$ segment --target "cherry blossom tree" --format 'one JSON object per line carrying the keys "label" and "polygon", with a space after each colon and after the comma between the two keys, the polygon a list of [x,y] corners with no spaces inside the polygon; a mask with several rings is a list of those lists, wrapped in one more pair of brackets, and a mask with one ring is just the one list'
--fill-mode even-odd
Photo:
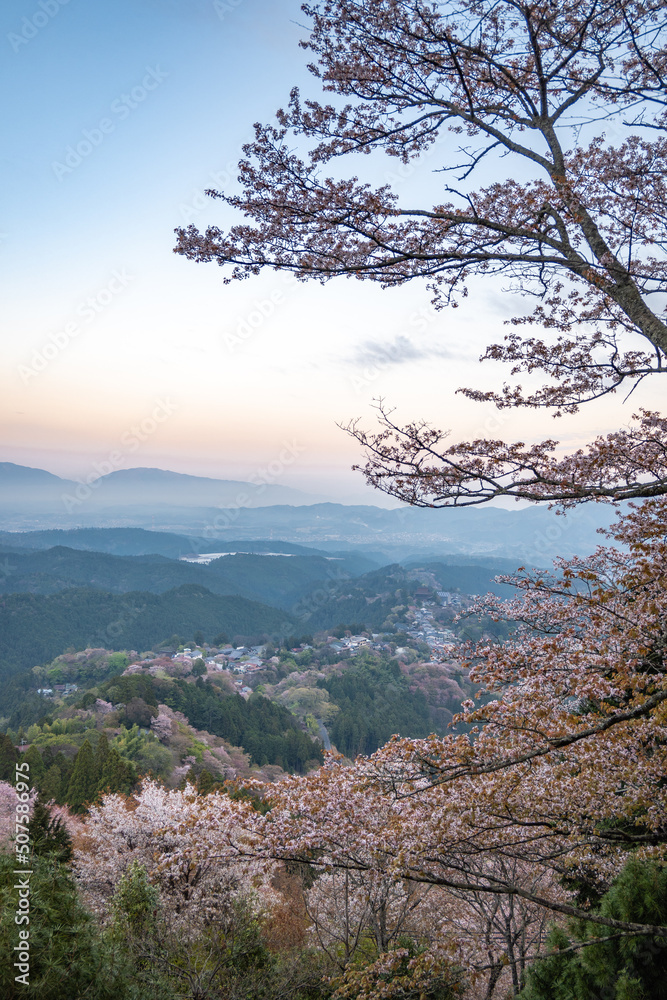
{"label": "cherry blossom tree", "polygon": [[[7,850],[13,849],[12,842],[14,838],[17,812],[16,807],[22,800],[12,783],[5,781],[0,781],[0,849]],[[33,810],[37,795],[36,789],[31,789],[28,795],[28,812],[24,815],[27,821]]]}
{"label": "cherry blossom tree", "polygon": [[[176,251],[192,260],[228,265],[226,282],[273,269],[324,282],[340,276],[373,281],[388,289],[423,278],[438,308],[458,305],[472,281],[501,277],[511,293],[524,297],[503,343],[489,345],[483,357],[510,364],[512,381],[493,392],[474,387],[462,390],[472,400],[574,415],[583,404],[620,391],[631,393],[643,380],[666,371],[666,45],[664,5],[660,0],[565,0],[434,0],[325,0],[303,7],[311,25],[306,50],[329,103],[308,99],[295,90],[274,124],[260,125],[240,164],[240,193],[210,192],[246,217],[226,233],[217,228],[179,230]],[[367,919],[373,887],[430,886],[452,899],[452,931],[441,925],[420,957],[396,949],[377,958],[378,995],[389,996],[388,976],[424,982],[447,962],[462,961],[487,976],[490,991],[500,961],[509,964],[516,994],[526,962],[539,949],[545,916],[590,920],[606,940],[631,935],[665,938],[665,926],[614,918],[588,907],[568,885],[604,894],[630,858],[664,861],[667,850],[667,671],[665,667],[667,472],[667,418],[641,408],[631,423],[564,457],[553,439],[531,444],[482,439],[449,445],[445,434],[419,420],[402,427],[381,401],[379,430],[366,431],[354,420],[347,428],[366,450],[368,482],[406,503],[423,506],[471,505],[506,496],[569,507],[587,500],[644,500],[615,527],[611,545],[584,559],[557,562],[553,573],[522,574],[514,601],[485,598],[473,611],[510,622],[516,631],[502,646],[484,640],[462,651],[463,663],[492,701],[465,703],[460,719],[474,730],[421,740],[397,739],[352,766],[332,757],[318,773],[277,783],[266,793],[273,807],[267,817],[250,817],[268,856],[309,861],[327,873],[312,901],[316,924],[334,939],[343,873],[354,883],[357,928]],[[366,153],[418,166],[427,155],[442,155],[443,197],[435,204],[406,204],[388,184],[378,187],[353,177]],[[374,988],[353,977],[340,996],[372,996]],[[526,389],[516,380],[540,374],[544,385]]]}
{"label": "cherry blossom tree", "polygon": [[75,869],[87,903],[102,916],[108,915],[110,902],[119,883],[131,864],[144,865],[149,881],[159,890],[161,904],[173,928],[188,939],[240,899],[247,901],[259,913],[275,899],[270,886],[271,863],[248,858],[251,841],[243,828],[252,826],[248,817],[253,808],[246,802],[233,800],[222,792],[200,797],[191,785],[180,791],[167,789],[152,780],[145,780],[135,796],[106,795],[99,805],[92,806],[84,834],[76,840]]}
{"label": "cherry blossom tree", "polygon": [[[191,259],[230,265],[230,278],[245,278],[267,268],[293,272],[299,280],[351,277],[393,287],[421,277],[429,283],[437,308],[465,297],[470,279],[501,275],[510,291],[534,300],[534,309],[514,317],[515,332],[487,349],[486,357],[510,363],[513,376],[543,373],[548,382],[533,391],[512,383],[498,391],[464,390],[469,397],[505,406],[545,407],[572,414],[583,403],[664,372],[667,341],[663,299],[667,286],[665,263],[665,26],[662,0],[570,0],[566,2],[507,0],[373,0],[326,0],[303,6],[311,29],[303,47],[314,55],[310,68],[331,102],[306,99],[295,89],[273,125],[259,125],[240,165],[241,193],[208,192],[244,214],[247,221],[229,229],[179,230],[176,251]],[[383,408],[379,433],[366,432],[353,422],[348,428],[368,451],[366,474],[371,484],[405,501],[430,506],[478,503],[499,495],[576,502],[589,498],[624,498],[667,493],[664,423],[652,414],[640,415],[631,429],[603,439],[564,460],[555,458],[555,440],[531,446],[481,440],[443,447],[444,434],[419,422],[401,428]],[[387,183],[379,188],[343,174],[346,158],[357,171],[362,153],[393,157],[417,165],[449,133],[448,141],[437,147],[444,199],[436,204],[405,204]],[[528,336],[535,325],[546,332]]]}
{"label": "cherry blossom tree", "polygon": [[359,872],[353,869],[333,870],[320,873],[305,894],[306,913],[311,922],[312,938],[342,970],[357,956],[363,956],[367,961],[374,960],[395,946],[401,936],[423,937],[425,929],[424,921],[425,899],[431,887],[423,887],[396,879],[386,872]]}
{"label": "cherry blossom tree", "polygon": [[330,872],[351,872],[367,894],[383,879],[435,887],[455,901],[427,948],[434,963],[452,959],[497,978],[503,965],[510,967],[516,993],[527,964],[540,948],[546,917],[574,917],[597,924],[600,939],[613,940],[625,936],[665,937],[665,926],[602,915],[580,900],[582,895],[601,897],[619,876],[629,859],[661,861],[667,857],[667,676],[665,665],[664,591],[667,577],[666,500],[658,498],[635,509],[612,530],[617,547],[602,547],[590,558],[559,562],[553,575],[524,574],[517,582],[520,594],[510,602],[487,596],[473,611],[511,620],[517,630],[500,646],[484,640],[460,651],[472,680],[496,697],[487,703],[465,703],[461,719],[477,728],[471,732],[417,740],[395,738],[369,758],[359,758],[351,767],[336,757],[314,775],[284,780],[266,791],[272,807],[266,818],[258,818],[262,840],[273,857],[306,859]]}

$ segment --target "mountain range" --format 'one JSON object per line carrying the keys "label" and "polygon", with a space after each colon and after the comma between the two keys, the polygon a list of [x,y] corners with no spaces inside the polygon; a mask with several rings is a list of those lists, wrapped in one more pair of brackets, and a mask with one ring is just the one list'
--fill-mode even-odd
{"label": "mountain range", "polygon": [[[406,507],[390,509],[372,506],[319,502],[318,498],[284,486],[209,479],[154,469],[120,470],[101,476],[89,485],[60,478],[42,470],[0,462],[0,526],[12,534],[56,529],[141,528],[188,537],[191,552],[225,551],[240,541],[269,541],[272,547],[278,541],[330,551],[353,548],[374,557],[380,551],[388,563],[417,552],[440,556],[450,554],[500,556],[544,566],[556,557],[588,554],[600,540],[595,533],[614,521],[614,508],[600,504],[583,505],[563,516],[542,506],[507,509],[496,507],[429,509]],[[168,556],[185,543],[172,544]]]}
{"label": "mountain range", "polygon": [[[27,506],[28,510],[50,510],[55,518],[60,514],[73,515],[74,521],[79,508],[94,508],[139,507],[166,504],[177,507],[262,506],[277,504],[310,504],[322,499],[292,488],[267,482],[249,482],[193,476],[154,468],[135,468],[100,474],[93,468],[89,477],[81,482],[65,479],[43,470],[7,463],[0,463],[0,511],[4,514],[18,514]],[[110,463],[97,463],[101,469]]]}

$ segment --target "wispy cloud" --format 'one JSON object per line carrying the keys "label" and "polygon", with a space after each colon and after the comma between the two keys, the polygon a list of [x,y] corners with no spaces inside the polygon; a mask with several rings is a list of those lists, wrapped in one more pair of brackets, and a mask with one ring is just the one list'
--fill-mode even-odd
{"label": "wispy cloud", "polygon": [[387,368],[420,361],[436,359],[455,360],[461,360],[467,357],[469,353],[452,346],[419,344],[405,335],[399,335],[392,339],[384,341],[369,339],[358,345],[353,353],[342,360],[345,365],[357,367],[371,364]]}

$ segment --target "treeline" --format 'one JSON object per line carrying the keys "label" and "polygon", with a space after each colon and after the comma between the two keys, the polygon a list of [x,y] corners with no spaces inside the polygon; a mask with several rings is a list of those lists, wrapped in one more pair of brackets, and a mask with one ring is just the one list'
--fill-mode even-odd
{"label": "treeline", "polygon": [[193,684],[177,679],[164,694],[163,701],[169,707],[186,715],[193,727],[205,730],[243,748],[257,765],[276,764],[285,770],[301,773],[322,762],[322,748],[300,729],[294,716],[286,709],[255,693],[245,700],[238,694],[223,696],[215,685],[200,678]]}
{"label": "treeline", "polygon": [[[159,593],[187,584],[197,584],[221,595],[233,594],[288,610],[327,575],[331,564],[324,556],[294,554],[287,557],[240,552],[222,557],[207,564],[197,564],[158,554],[127,556],[76,549],[58,545],[46,550],[6,549],[0,555],[4,560],[4,571],[0,579],[0,592],[53,594],[67,588],[89,586],[115,593],[124,593],[137,590]],[[364,572],[374,564],[362,556],[348,554],[336,560],[337,574],[346,577]]]}
{"label": "treeline", "polygon": [[332,741],[340,752],[351,758],[359,754],[371,754],[394,734],[398,734],[419,738],[427,735],[430,731],[428,703],[422,691],[411,691],[397,661],[371,652],[360,652],[344,671],[318,683],[327,690],[331,699],[340,709],[329,728]]}
{"label": "treeline", "polygon": [[136,767],[120,751],[118,747],[110,744],[105,732],[86,732],[83,741],[73,757],[71,751],[77,745],[67,740],[50,742],[46,739],[41,746],[33,743],[23,754],[19,754],[8,734],[0,734],[0,780],[13,782],[16,762],[28,762],[31,786],[37,790],[42,801],[66,805],[75,813],[82,813],[101,793],[112,792],[129,793],[136,786],[138,775]]}
{"label": "treeline", "polygon": [[103,647],[115,650],[129,649],[149,650],[175,633],[190,636],[200,629],[208,641],[224,630],[229,636],[257,637],[285,634],[294,630],[294,621],[282,611],[236,596],[217,596],[201,586],[189,584],[159,595],[146,592],[115,594],[90,588],[69,589],[52,595],[11,594],[0,596],[0,662],[6,680],[18,668],[47,663],[67,648]]}

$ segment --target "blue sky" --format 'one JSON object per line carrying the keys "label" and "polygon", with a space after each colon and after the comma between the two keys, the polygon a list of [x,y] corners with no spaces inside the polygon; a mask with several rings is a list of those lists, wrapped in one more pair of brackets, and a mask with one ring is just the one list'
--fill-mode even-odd
{"label": "blue sky", "polygon": [[[60,475],[84,478],[117,447],[132,426],[151,425],[150,413],[167,400],[169,416],[144,435],[141,448],[117,459],[118,467],[152,466],[223,478],[246,478],[293,444],[299,457],[281,472],[281,482],[337,499],[380,501],[349,468],[359,457],[357,445],[335,426],[358,415],[372,422],[371,400],[383,395],[405,420],[423,417],[452,430],[454,437],[484,434],[527,439],[526,414],[497,414],[453,395],[457,386],[497,378],[492,369],[476,371],[482,345],[501,334],[512,306],[490,285],[475,291],[474,306],[434,315],[424,285],[388,292],[355,281],[300,287],[274,274],[226,287],[216,265],[196,265],[172,254],[175,227],[191,221],[200,226],[231,221],[224,208],[202,196],[206,187],[235,186],[235,165],[256,121],[270,119],[296,83],[316,94],[297,41],[306,34],[298,3],[282,0],[117,0],[112,4],[71,0],[6,0],[0,11],[0,93],[3,106],[2,211],[0,218],[0,263],[3,275],[3,460],[41,467]],[[558,432],[574,444],[618,421],[603,405],[586,421],[561,421]],[[436,190],[437,154],[406,178],[393,177],[407,191]],[[530,434],[555,433],[548,419],[530,416]],[[391,165],[374,165],[375,177],[386,178]]]}

